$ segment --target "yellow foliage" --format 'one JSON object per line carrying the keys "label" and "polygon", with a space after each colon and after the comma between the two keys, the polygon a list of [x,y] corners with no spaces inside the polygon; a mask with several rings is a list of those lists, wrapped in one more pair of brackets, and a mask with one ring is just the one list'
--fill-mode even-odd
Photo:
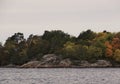
{"label": "yellow foliage", "polygon": [[120,49],[116,49],[114,53],[114,59],[119,62],[120,62]]}
{"label": "yellow foliage", "polygon": [[74,51],[75,43],[73,43],[69,41],[65,44],[64,45],[65,50],[70,51]]}

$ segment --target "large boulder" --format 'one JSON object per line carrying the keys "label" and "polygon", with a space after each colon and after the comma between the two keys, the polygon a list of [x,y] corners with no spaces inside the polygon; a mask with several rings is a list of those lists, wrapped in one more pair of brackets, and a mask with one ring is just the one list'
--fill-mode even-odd
{"label": "large boulder", "polygon": [[80,67],[90,67],[90,63],[87,61],[83,60],[82,62],[81,60]]}
{"label": "large boulder", "polygon": [[48,55],[44,55],[41,60],[41,63],[37,65],[37,68],[44,67],[57,67],[60,61],[61,60],[59,56],[57,56],[54,54],[46,54]]}
{"label": "large boulder", "polygon": [[112,65],[109,61],[103,60],[99,60],[95,63],[91,64],[92,67],[111,67]]}
{"label": "large boulder", "polygon": [[41,60],[42,61],[31,61],[27,63],[22,65],[21,68],[35,68],[48,67],[55,67],[59,64],[60,60],[60,57],[55,55],[56,54],[46,54],[48,55],[44,55]]}
{"label": "large boulder", "polygon": [[22,65],[21,68],[36,68],[36,66],[40,64],[40,61],[31,61],[27,63]]}
{"label": "large boulder", "polygon": [[46,64],[47,63],[54,64],[58,64],[60,60],[59,56],[57,56],[54,54],[46,54],[48,55],[44,55],[41,61]]}
{"label": "large boulder", "polygon": [[62,60],[59,64],[59,66],[68,67],[70,67],[72,65],[72,61],[69,59],[66,59]]}

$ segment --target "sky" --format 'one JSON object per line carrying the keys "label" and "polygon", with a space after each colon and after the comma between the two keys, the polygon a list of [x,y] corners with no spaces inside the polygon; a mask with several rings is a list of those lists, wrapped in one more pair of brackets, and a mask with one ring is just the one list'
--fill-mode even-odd
{"label": "sky", "polygon": [[43,34],[45,30],[62,30],[65,32],[75,36],[79,35],[79,33],[88,29],[90,29],[96,32],[101,32],[104,30],[110,31],[112,32],[116,32],[120,31],[120,0],[0,0],[0,42],[2,42],[4,43],[7,38],[15,33],[20,32],[24,33],[25,37],[27,38],[30,34],[34,34],[41,35]]}

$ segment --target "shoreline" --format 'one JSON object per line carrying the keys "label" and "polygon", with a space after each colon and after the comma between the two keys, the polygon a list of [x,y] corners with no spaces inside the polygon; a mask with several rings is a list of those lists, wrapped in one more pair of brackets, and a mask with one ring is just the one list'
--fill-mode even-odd
{"label": "shoreline", "polygon": [[35,69],[48,68],[120,68],[120,66],[106,66],[108,67],[104,66],[88,66],[90,67],[86,66],[57,66],[45,67],[46,66],[38,67],[21,67],[19,66],[15,67],[11,67],[1,66],[0,68],[11,68],[24,69]]}

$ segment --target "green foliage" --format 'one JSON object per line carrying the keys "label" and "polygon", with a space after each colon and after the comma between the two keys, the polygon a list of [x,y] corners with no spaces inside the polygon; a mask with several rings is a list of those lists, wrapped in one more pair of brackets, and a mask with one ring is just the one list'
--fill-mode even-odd
{"label": "green foliage", "polygon": [[78,59],[77,52],[79,48],[79,45],[74,45],[76,44],[69,41],[65,43],[63,48],[60,53],[61,55],[62,53],[63,58],[69,58],[74,59]]}
{"label": "green foliage", "polygon": [[[50,53],[62,55],[63,59],[68,58],[75,60],[81,61],[82,60],[86,60],[90,62],[95,62],[96,60],[103,59],[108,59],[109,61],[109,57],[108,56],[110,56],[113,61],[116,60],[114,61],[120,62],[120,32],[116,33],[111,33],[106,31],[98,33],[96,33],[90,30],[85,31],[80,34],[77,38],[74,36],[72,36],[60,30],[55,30],[51,31],[45,31],[43,35],[42,36],[34,35],[30,35],[28,39],[25,39],[23,33],[16,33],[7,39],[4,45],[2,46],[1,42],[0,45],[0,65],[14,64],[19,65],[23,64],[28,61],[33,60],[41,60],[42,56],[46,54],[50,54]],[[107,56],[106,55],[107,53]]]}
{"label": "green foliage", "polygon": [[58,50],[63,47],[64,43],[66,43],[69,39],[70,41],[70,35],[67,35],[69,34],[62,32],[64,31],[59,30],[56,30],[52,31],[45,31],[45,32],[42,37],[43,39],[48,41],[50,44],[49,54],[50,53],[54,53]]}
{"label": "green foliage", "polygon": [[97,34],[90,30],[86,30],[88,31],[84,31],[81,33],[80,34],[77,39],[77,41],[79,44],[88,46],[92,45],[92,41],[96,38]]}
{"label": "green foliage", "polygon": [[40,36],[30,36],[27,41],[28,47],[28,53],[27,51],[29,60],[36,58],[36,59],[40,59],[42,56],[43,55],[47,53],[48,53],[49,45],[49,41],[48,43],[45,39],[44,41]]}
{"label": "green foliage", "polygon": [[92,40],[96,37],[96,33],[92,32],[94,31],[88,30],[86,31],[85,31],[81,33],[80,34],[78,37],[78,39],[85,40]]}
{"label": "green foliage", "polygon": [[[4,47],[8,53],[7,56],[9,58],[8,62],[9,60],[9,63],[14,64],[20,64],[24,63],[27,59],[27,55],[26,52],[27,52],[25,48],[26,46],[25,45],[25,41],[24,37],[22,33],[15,33],[15,34],[7,39],[5,44]],[[24,47],[23,45],[24,43]]]}
{"label": "green foliage", "polygon": [[3,66],[1,65],[5,65],[9,64],[9,55],[8,57],[9,52],[3,48],[1,48],[0,51],[0,65]]}
{"label": "green foliage", "polygon": [[87,51],[87,57],[86,57],[88,61],[94,62],[95,61],[102,58],[102,49],[94,46],[90,46]]}
{"label": "green foliage", "polygon": [[73,43],[68,41],[65,45],[64,43],[64,47],[60,53],[61,55],[62,53],[63,58],[69,58],[79,60],[87,60],[93,62],[91,61],[95,61],[101,58],[102,56],[102,49],[100,48],[98,48],[94,46],[91,46],[87,47],[89,46],[84,46]]}

